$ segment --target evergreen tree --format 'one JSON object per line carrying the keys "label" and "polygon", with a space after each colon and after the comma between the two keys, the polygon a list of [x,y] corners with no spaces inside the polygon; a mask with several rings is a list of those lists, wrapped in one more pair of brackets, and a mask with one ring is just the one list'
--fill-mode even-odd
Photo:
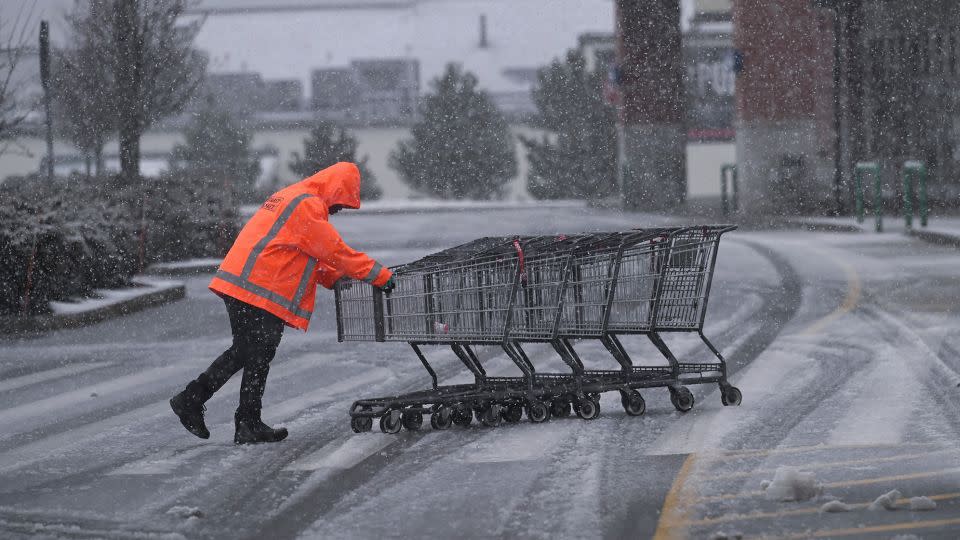
{"label": "evergreen tree", "polygon": [[361,200],[375,200],[380,198],[382,193],[375,176],[367,165],[368,156],[364,156],[360,159],[356,158],[358,143],[356,138],[349,134],[345,129],[330,122],[321,122],[311,130],[310,137],[304,140],[304,155],[301,159],[300,153],[294,153],[293,158],[288,164],[291,171],[303,178],[310,176],[320,170],[342,161],[357,163],[361,176]]}
{"label": "evergreen tree", "polygon": [[194,117],[184,130],[185,143],[174,147],[171,160],[171,169],[182,173],[186,173],[203,182],[229,183],[238,194],[247,195],[252,193],[254,183],[260,172],[259,162],[250,147],[252,137],[243,120],[236,118],[228,111],[216,105],[212,99],[207,99],[204,106],[194,114]]}
{"label": "evergreen tree", "polygon": [[541,69],[538,75],[538,84],[533,91],[533,99],[538,109],[536,124],[549,132],[540,139],[521,137],[522,142],[527,149],[530,166],[528,174],[528,189],[533,196],[539,198],[564,198],[597,199],[609,196],[616,188],[617,137],[615,110],[603,100],[601,74],[587,72],[583,55],[576,51],[569,51],[564,62],[556,60],[549,66]]}
{"label": "evergreen tree", "polygon": [[486,93],[477,89],[477,78],[451,63],[442,76],[432,82],[433,92],[424,97],[420,110],[421,119],[412,127],[412,139],[401,141],[390,157],[390,165],[413,188],[423,193],[446,198],[463,198],[486,199],[501,197],[504,187],[516,173],[516,161],[512,137],[507,123]]}

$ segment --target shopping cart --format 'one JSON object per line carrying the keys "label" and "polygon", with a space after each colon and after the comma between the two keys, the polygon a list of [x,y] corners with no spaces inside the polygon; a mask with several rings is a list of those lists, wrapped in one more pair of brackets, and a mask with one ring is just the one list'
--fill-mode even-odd
{"label": "shopping cart", "polygon": [[[674,407],[684,412],[694,407],[693,395],[684,384],[717,383],[724,406],[740,404],[741,392],[726,381],[726,362],[702,331],[720,236],[735,226],[697,226],[555,236],[482,238],[393,269],[397,288],[389,296],[361,281],[340,281],[335,288],[339,341],[408,342],[432,379],[431,389],[395,396],[357,400],[350,409],[352,429],[359,432],[371,429],[373,418],[379,417],[381,430],[390,433],[421,427],[425,412],[436,430],[471,423],[474,417],[487,426],[519,421],[525,411],[530,421],[539,422],[574,412],[584,420],[598,417],[600,393],[619,390],[625,412],[639,416],[646,410],[639,388],[667,387]],[[448,346],[475,378],[472,384],[441,385],[422,348],[433,345]],[[718,361],[707,363],[682,363],[675,357],[659,334],[666,332],[696,332]],[[667,365],[635,365],[618,336],[630,334],[646,335],[666,359]],[[598,339],[619,363],[619,369],[587,370],[573,345],[575,340]],[[522,373],[519,377],[489,377],[473,347],[494,346],[501,348]],[[524,343],[548,343],[570,369],[569,373],[538,373],[523,347]]]}

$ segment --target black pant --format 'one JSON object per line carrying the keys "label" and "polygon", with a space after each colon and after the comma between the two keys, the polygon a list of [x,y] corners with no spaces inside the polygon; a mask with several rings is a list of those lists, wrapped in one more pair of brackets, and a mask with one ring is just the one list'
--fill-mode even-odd
{"label": "black pant", "polygon": [[280,318],[262,309],[229,297],[223,297],[229,317],[233,339],[232,345],[217,358],[205,371],[206,384],[211,394],[220,389],[234,374],[243,369],[240,393],[240,402],[236,415],[248,418],[260,418],[261,402],[271,362],[281,339],[285,324]]}

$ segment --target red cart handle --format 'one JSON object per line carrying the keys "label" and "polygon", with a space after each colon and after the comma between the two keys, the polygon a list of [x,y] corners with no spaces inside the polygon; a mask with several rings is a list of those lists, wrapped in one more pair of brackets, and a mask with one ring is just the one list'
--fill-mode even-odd
{"label": "red cart handle", "polygon": [[523,286],[527,286],[527,278],[525,268],[525,260],[523,250],[519,240],[519,237],[512,242],[517,252],[519,261],[520,269],[520,279]]}

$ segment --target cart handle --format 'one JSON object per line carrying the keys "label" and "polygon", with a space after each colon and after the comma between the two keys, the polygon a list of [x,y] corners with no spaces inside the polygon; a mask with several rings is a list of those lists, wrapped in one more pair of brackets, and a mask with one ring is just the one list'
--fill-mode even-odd
{"label": "cart handle", "polygon": [[525,260],[522,246],[521,245],[519,237],[513,240],[513,245],[516,250],[518,255],[520,274],[520,279],[523,286],[527,286],[527,278],[525,268]]}

